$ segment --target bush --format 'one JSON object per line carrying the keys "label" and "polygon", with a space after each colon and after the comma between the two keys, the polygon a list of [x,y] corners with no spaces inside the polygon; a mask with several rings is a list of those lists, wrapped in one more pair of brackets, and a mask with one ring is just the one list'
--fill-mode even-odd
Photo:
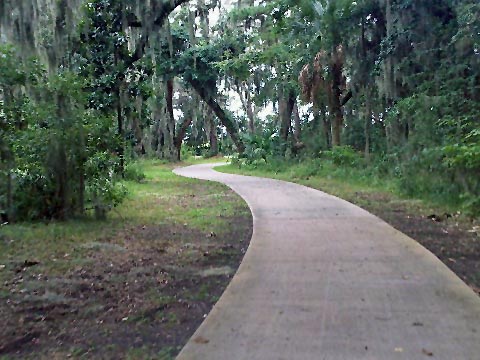
{"label": "bush", "polygon": [[139,182],[143,181],[146,177],[145,172],[144,174],[143,169],[139,162],[129,162],[125,167],[124,172],[124,176],[125,180],[136,181],[134,182]]}
{"label": "bush", "polygon": [[127,191],[124,185],[117,182],[114,170],[118,164],[118,159],[114,157],[108,152],[97,152],[87,160],[85,165],[86,175],[86,205],[95,209],[96,217],[100,219],[105,217],[106,211],[116,206],[122,202],[127,195]]}
{"label": "bush", "polygon": [[325,159],[330,160],[333,164],[338,166],[357,167],[361,165],[364,165],[364,161],[361,155],[355,151],[352,147],[348,146],[338,146],[330,150],[326,151],[322,151],[319,153],[319,157]]}
{"label": "bush", "polygon": [[301,178],[307,178],[313,176],[320,175],[324,167],[322,160],[323,159],[307,159],[300,162],[296,168],[295,175]]}
{"label": "bush", "polygon": [[456,205],[460,204],[460,199],[461,189],[458,183],[455,181],[454,174],[450,172],[448,168],[443,161],[443,155],[439,148],[433,148],[431,149],[426,149],[408,159],[401,164],[401,175],[399,178],[399,187],[400,191],[409,196],[438,200],[442,199]]}
{"label": "bush", "polygon": [[374,174],[381,177],[386,176],[391,176],[395,178],[401,178],[402,174],[402,168],[399,160],[399,156],[396,152],[389,154],[383,154],[375,159],[374,160],[372,166],[372,170]]}
{"label": "bush", "polygon": [[14,213],[9,215],[14,215],[17,220],[36,219],[51,218],[60,214],[56,214],[55,197],[55,186],[43,173],[41,167],[34,164],[29,164],[30,166],[20,169],[16,169],[13,176],[15,182],[14,201]]}

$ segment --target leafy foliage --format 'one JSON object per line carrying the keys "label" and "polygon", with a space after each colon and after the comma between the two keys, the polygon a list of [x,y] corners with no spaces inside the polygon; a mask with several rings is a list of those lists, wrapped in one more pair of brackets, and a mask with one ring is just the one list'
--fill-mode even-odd
{"label": "leafy foliage", "polygon": [[[114,170],[117,160],[108,150],[115,146],[115,137],[111,128],[111,118],[87,107],[87,95],[84,91],[84,79],[67,71],[48,77],[41,71],[34,72],[23,65],[10,47],[0,58],[10,62],[10,68],[16,79],[22,79],[23,85],[29,87],[31,95],[21,92],[21,96],[17,96],[15,106],[11,107],[2,106],[5,122],[10,125],[4,127],[5,135],[1,139],[8,139],[7,149],[9,161],[9,165],[2,177],[10,176],[11,207],[8,212],[9,218],[18,220],[31,219],[67,218],[76,214],[83,214],[86,208],[98,206],[113,206],[119,203],[125,194],[117,185]],[[3,199],[2,203],[6,204],[8,199]]]}
{"label": "leafy foliage", "polygon": [[[116,172],[137,180],[143,179],[141,172],[123,161],[148,153],[148,143],[157,157],[173,150],[179,154],[183,136],[198,154],[216,152],[216,140],[220,138],[219,149],[231,152],[234,144],[239,152],[234,161],[243,166],[281,167],[281,159],[287,164],[305,162],[308,173],[334,168],[374,176],[391,176],[402,191],[413,196],[443,197],[475,216],[480,212],[479,156],[480,72],[480,5],[474,0],[451,1],[370,0],[312,1],[303,0],[237,1],[229,13],[222,13],[219,24],[209,28],[208,13],[219,6],[218,1],[199,1],[181,9],[164,25],[165,18],[173,9],[170,1],[157,2],[166,13],[157,18],[149,13],[153,3],[140,5],[130,1],[95,0],[86,3],[84,16],[74,33],[64,37],[74,46],[54,62],[62,65],[48,76],[37,61],[28,61],[17,55],[12,47],[2,46],[0,53],[0,102],[1,209],[20,218],[65,217],[83,213],[84,208],[107,208],[119,202],[124,193],[116,181]],[[233,116],[226,110],[235,92],[242,102],[242,110]],[[260,115],[265,108],[270,110],[269,116]],[[216,126],[216,116],[225,128]]]}
{"label": "leafy foliage", "polygon": [[[272,66],[272,59],[285,59],[286,72],[299,74],[298,83],[303,100],[313,105],[304,111],[309,115],[304,123],[301,142],[304,146],[299,152],[294,141],[286,142],[291,149],[285,156],[297,155],[299,160],[309,162],[308,158],[349,169],[367,167],[365,173],[374,176],[390,176],[398,181],[399,188],[408,195],[439,199],[443,198],[473,215],[479,215],[479,143],[478,129],[480,84],[479,31],[480,5],[469,0],[457,2],[445,0],[434,3],[396,0],[390,2],[372,1],[298,1],[279,0],[262,3],[258,6],[232,12],[231,21],[238,22],[250,17],[262,19],[262,26],[252,28],[245,41],[247,51],[239,57],[222,64],[226,73],[243,81],[256,77],[253,72],[247,73],[243,69]],[[247,147],[246,159],[242,164],[271,167],[271,158],[276,156],[274,148],[265,147],[262,142],[251,142]],[[278,92],[265,95],[263,100],[277,102]],[[261,149],[266,165],[257,158],[255,149]],[[258,54],[258,43],[263,44],[262,55]],[[332,138],[340,128],[340,140]],[[365,162],[360,158],[359,151],[365,152]],[[268,41],[273,33],[279,41]],[[281,67],[274,67],[277,74],[282,75]],[[265,21],[258,14],[267,14]],[[291,130],[288,140],[296,134]],[[337,75],[340,67],[342,79]],[[278,132],[280,124],[274,122]],[[338,111],[339,101],[343,107]]]}

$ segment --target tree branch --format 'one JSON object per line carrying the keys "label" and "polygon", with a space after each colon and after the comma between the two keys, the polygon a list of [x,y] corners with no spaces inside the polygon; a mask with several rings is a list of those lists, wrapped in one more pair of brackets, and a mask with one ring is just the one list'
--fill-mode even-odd
{"label": "tree branch", "polygon": [[193,120],[192,116],[188,116],[183,119],[183,120],[179,127],[177,128],[177,132],[175,138],[175,145],[178,149],[180,147],[185,137],[187,131]]}
{"label": "tree branch", "polygon": [[345,95],[341,101],[341,102],[340,106],[344,106],[353,96],[353,94],[351,90],[349,90]]}
{"label": "tree branch", "polygon": [[[159,10],[157,15],[153,23],[153,28],[154,30],[158,29],[162,27],[165,21],[172,12],[179,6],[191,0],[163,0],[161,5],[159,5]],[[141,37],[137,44],[136,48],[134,52],[126,62],[127,68],[131,67],[134,63],[141,59],[144,56],[146,47],[149,39],[148,34]]]}
{"label": "tree branch", "polygon": [[128,13],[126,17],[127,23],[129,27],[137,28],[141,28],[143,26],[142,22],[138,19],[134,13]]}
{"label": "tree branch", "polygon": [[240,137],[238,128],[230,114],[224,110],[222,108],[218,103],[214,97],[206,87],[201,83],[197,80],[193,79],[187,80],[190,84],[200,96],[204,102],[208,105],[215,114],[220,121],[225,127],[232,140],[237,148],[238,153],[243,153],[245,149],[245,145]]}
{"label": "tree branch", "polygon": [[154,22],[154,25],[161,27],[168,16],[176,8],[181,5],[191,0],[164,0],[162,5],[160,5],[160,9],[158,14]]}

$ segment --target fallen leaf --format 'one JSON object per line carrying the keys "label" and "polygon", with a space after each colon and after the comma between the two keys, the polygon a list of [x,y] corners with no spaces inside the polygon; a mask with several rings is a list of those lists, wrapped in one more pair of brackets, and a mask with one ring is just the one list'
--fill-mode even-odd
{"label": "fallen leaf", "polygon": [[23,266],[28,267],[34,266],[40,264],[40,262],[36,260],[25,260],[23,264]]}
{"label": "fallen leaf", "polygon": [[205,344],[209,343],[209,340],[205,338],[201,337],[203,336],[198,336],[198,337],[194,339],[194,342],[198,344]]}
{"label": "fallen leaf", "polygon": [[433,352],[429,351],[425,349],[422,349],[422,353],[428,356],[433,356]]}

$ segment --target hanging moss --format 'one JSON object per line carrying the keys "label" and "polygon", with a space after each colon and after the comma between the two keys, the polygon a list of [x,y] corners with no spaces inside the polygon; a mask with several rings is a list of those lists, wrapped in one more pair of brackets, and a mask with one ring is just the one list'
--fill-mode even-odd
{"label": "hanging moss", "polygon": [[81,6],[84,0],[25,0],[23,1],[2,1],[0,9],[0,39],[4,42],[11,42],[17,47],[23,57],[37,56],[47,65],[49,70],[55,69],[60,65],[66,51],[71,44],[72,38],[81,13]]}

